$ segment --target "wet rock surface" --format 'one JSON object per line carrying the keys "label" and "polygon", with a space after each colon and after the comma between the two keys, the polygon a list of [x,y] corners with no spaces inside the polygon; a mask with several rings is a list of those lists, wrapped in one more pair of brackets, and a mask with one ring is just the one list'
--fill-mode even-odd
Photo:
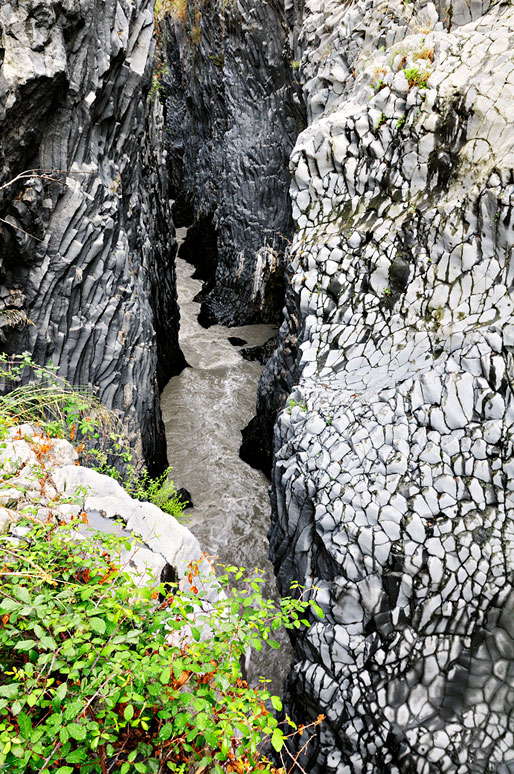
{"label": "wet rock surface", "polygon": [[292,230],[289,188],[288,158],[304,119],[304,111],[298,95],[297,73],[292,64],[295,58],[293,4],[285,10],[282,0],[244,1],[237,4],[215,0],[201,4],[189,3],[185,21],[170,19],[168,26],[168,72],[165,78],[167,138],[172,192],[177,225],[192,225],[181,256],[195,255],[193,261],[199,268],[197,276],[208,282],[202,306],[201,321],[205,326],[217,322],[228,325],[280,321],[284,295],[283,254]]}
{"label": "wet rock surface", "polygon": [[162,109],[157,99],[148,98],[154,60],[153,0],[84,0],[62,3],[51,0],[24,0],[1,3],[2,59],[0,69],[0,186],[28,170],[40,170],[46,179],[29,174],[0,190],[0,322],[4,348],[13,352],[29,351],[38,362],[53,361],[71,382],[95,387],[102,402],[122,413],[131,444],[153,472],[163,468],[167,459],[159,403],[159,388],[184,365],[178,347],[178,319],[173,262],[174,244],[162,147]]}
{"label": "wet rock surface", "polygon": [[511,111],[514,83],[514,12],[510,4],[418,3],[306,2],[301,69],[309,121],[292,154],[292,202],[297,231],[291,250],[292,276],[280,344],[261,381],[260,401],[270,417],[289,394],[288,407],[279,414],[274,440],[272,556],[283,593],[293,578],[309,585],[326,615],[296,642],[296,662],[289,676],[289,712],[305,722],[323,712],[327,717],[299,762],[309,773],[366,774],[508,772],[514,769],[512,522],[514,400],[511,386],[513,334],[512,268],[514,135]]}

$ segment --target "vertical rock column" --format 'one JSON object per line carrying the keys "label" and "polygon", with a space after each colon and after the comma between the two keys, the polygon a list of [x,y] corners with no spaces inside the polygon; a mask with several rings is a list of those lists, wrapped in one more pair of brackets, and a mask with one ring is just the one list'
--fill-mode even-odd
{"label": "vertical rock column", "polygon": [[[291,283],[281,344],[262,383],[263,400],[294,384],[276,425],[271,550],[282,592],[294,578],[307,585],[325,613],[296,643],[296,662],[290,674],[288,712],[304,724],[322,712],[326,717],[298,762],[311,774],[479,774],[514,771],[513,491],[514,397],[512,388],[514,329],[512,246],[514,242],[514,136],[511,108],[514,91],[514,9],[505,3],[385,3],[363,0],[352,3],[307,1],[304,23],[301,73],[309,121],[292,154],[292,202],[297,231],[291,249]],[[306,742],[306,734],[292,742],[293,756]]]}
{"label": "vertical rock column", "polygon": [[185,248],[199,266],[199,276],[209,280],[201,318],[204,323],[239,324],[262,321],[275,322],[280,320],[284,294],[283,253],[292,229],[290,209],[288,159],[298,133],[303,127],[303,109],[298,98],[297,72],[295,68],[294,36],[289,26],[292,10],[285,11],[282,0],[227,2],[223,0],[188,0],[183,19],[170,17],[168,21],[167,132],[172,189],[177,217],[192,227]]}
{"label": "vertical rock column", "polygon": [[180,370],[183,361],[178,346],[178,319],[173,262],[174,243],[162,142],[162,110],[156,95],[149,94],[154,64],[154,0],[79,0],[71,3],[48,0],[5,1],[0,8],[1,53],[0,62],[0,171],[3,184],[26,170],[37,169],[60,182],[28,176],[0,191],[0,274],[4,346],[9,352],[29,351],[38,362],[52,360],[72,383],[93,386],[106,406],[120,410],[133,446],[153,471],[163,467],[166,459],[158,392],[170,375]]}

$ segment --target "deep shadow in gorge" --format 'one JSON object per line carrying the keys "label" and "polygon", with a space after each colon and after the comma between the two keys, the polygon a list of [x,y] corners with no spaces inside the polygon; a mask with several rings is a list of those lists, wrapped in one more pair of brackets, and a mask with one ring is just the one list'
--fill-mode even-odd
{"label": "deep shadow in gorge", "polygon": [[[205,326],[218,322],[228,325],[264,322],[277,324],[281,320],[284,297],[284,252],[292,234],[288,160],[299,130],[305,123],[304,111],[295,71],[292,67],[291,32],[281,0],[265,0],[258,4],[245,0],[241,5],[208,3],[195,15],[190,5],[184,23],[169,18],[165,27],[168,67],[164,80],[167,131],[166,136],[171,193],[178,224],[190,226],[190,239],[194,240],[195,264],[207,278],[202,301],[201,320]],[[216,238],[216,260],[213,245],[206,240],[208,223],[213,225],[212,239]]]}

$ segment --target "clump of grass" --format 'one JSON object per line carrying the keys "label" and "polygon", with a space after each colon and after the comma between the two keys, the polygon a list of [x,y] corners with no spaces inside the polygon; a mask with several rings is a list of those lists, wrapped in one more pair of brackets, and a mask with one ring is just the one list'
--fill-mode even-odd
{"label": "clump of grass", "polygon": [[434,61],[434,48],[425,48],[420,51],[414,53],[412,57],[414,61],[421,60],[425,60],[431,63]]}
{"label": "clump of grass", "polygon": [[[5,392],[12,387],[6,394],[0,396],[0,419],[4,427],[22,423],[34,423],[43,425],[45,431],[61,437],[68,436],[72,439],[78,434],[86,435],[90,434],[97,438],[111,435],[116,428],[117,418],[101,404],[90,388],[73,386],[57,373],[58,368],[52,365],[40,366],[34,363],[28,353],[17,355],[8,355],[4,353],[0,355],[0,388]],[[24,377],[30,380],[25,383],[20,383]]]}
{"label": "clump of grass", "polygon": [[403,70],[410,88],[416,86],[420,88],[426,88],[427,83],[429,75],[429,73],[421,71],[418,67],[412,66]]}
{"label": "clump of grass", "polygon": [[381,90],[386,85],[383,78],[387,75],[387,70],[383,67],[376,67],[373,74],[373,81],[372,88],[377,92]]}
{"label": "clump of grass", "polygon": [[169,17],[185,24],[187,12],[188,0],[156,0],[155,7],[155,17],[160,20]]}

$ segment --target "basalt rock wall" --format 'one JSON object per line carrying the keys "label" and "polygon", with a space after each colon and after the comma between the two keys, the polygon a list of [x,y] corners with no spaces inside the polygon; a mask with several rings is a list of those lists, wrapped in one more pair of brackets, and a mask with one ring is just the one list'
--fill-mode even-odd
{"label": "basalt rock wall", "polygon": [[133,446],[153,471],[163,467],[167,458],[159,406],[159,390],[171,374],[179,371],[183,362],[178,346],[178,319],[173,262],[174,245],[162,144],[162,109],[155,94],[149,93],[154,65],[154,0],[7,0],[0,5],[0,183],[0,270],[3,348],[12,352],[29,351],[38,362],[52,361],[60,366],[60,373],[74,383],[93,386],[104,404],[121,412]]}
{"label": "basalt rock wall", "polygon": [[300,71],[309,124],[299,137],[291,158],[293,215],[297,229],[290,252],[290,285],[280,344],[261,381],[260,403],[269,416],[288,398],[275,426],[271,550],[281,588],[286,593],[293,578],[310,587],[326,615],[296,641],[296,660],[289,678],[289,713],[306,724],[321,712],[327,717],[298,761],[309,774],[507,773],[514,771],[513,490],[513,357],[514,131],[511,106],[514,95],[514,9],[510,3],[452,3],[307,0],[301,38],[303,53]]}
{"label": "basalt rock wall", "polygon": [[180,19],[177,11],[168,18],[167,71],[164,80],[167,110],[166,123],[172,193],[177,224],[192,225],[183,250],[199,267],[198,277],[208,281],[201,316],[204,323],[242,324],[252,322],[279,322],[284,298],[284,251],[292,232],[288,160],[297,135],[304,126],[304,110],[298,88],[295,29],[299,11],[295,4],[274,0],[227,2],[223,0],[189,1]]}

